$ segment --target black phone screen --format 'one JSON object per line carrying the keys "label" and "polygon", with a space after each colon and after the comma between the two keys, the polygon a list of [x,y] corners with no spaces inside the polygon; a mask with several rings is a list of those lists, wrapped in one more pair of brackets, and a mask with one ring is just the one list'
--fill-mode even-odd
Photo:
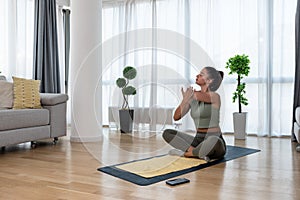
{"label": "black phone screen", "polygon": [[185,183],[189,183],[191,181],[185,178],[178,178],[176,179],[168,180],[167,179],[166,184],[173,186]]}

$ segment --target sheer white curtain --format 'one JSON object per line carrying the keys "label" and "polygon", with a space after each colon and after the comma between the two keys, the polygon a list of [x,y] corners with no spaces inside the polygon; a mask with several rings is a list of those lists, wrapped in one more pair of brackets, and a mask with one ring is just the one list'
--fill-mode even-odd
{"label": "sheer white curtain", "polygon": [[[250,105],[243,107],[243,111],[248,112],[248,122],[247,133],[262,136],[277,136],[290,135],[292,114],[294,56],[294,19],[296,8],[296,0],[287,1],[281,0],[268,1],[238,0],[229,0],[225,1],[217,0],[171,0],[131,1],[109,1],[109,3],[103,3],[103,41],[113,41],[119,44],[119,48],[127,48],[131,50],[125,54],[121,55],[107,66],[103,76],[103,89],[109,95],[103,97],[103,108],[120,105],[120,100],[116,101],[117,95],[121,93],[115,85],[115,79],[121,75],[122,70],[125,65],[135,65],[138,69],[139,77],[135,84],[139,87],[138,94],[131,101],[133,106],[142,107],[176,107],[181,100],[180,88],[194,82],[196,75],[204,65],[196,60],[192,55],[199,52],[199,57],[203,58],[203,52],[197,51],[203,49],[208,58],[212,60],[215,67],[225,72],[225,78],[219,91],[222,97],[221,124],[223,132],[233,132],[232,113],[237,111],[238,105],[232,103],[232,94],[236,86],[235,77],[227,75],[225,68],[226,60],[236,54],[248,54],[251,61],[251,70],[249,75],[245,80],[247,84],[246,89]],[[150,27],[153,31],[151,35],[143,40],[151,40],[152,48],[135,48],[133,52],[128,46],[139,42],[139,39],[148,34],[141,35],[138,30]],[[188,115],[182,122],[181,129],[194,129]],[[162,44],[176,34],[174,42],[175,47],[161,48]],[[181,47],[184,49],[182,55],[175,54],[173,50]],[[103,113],[103,123],[109,123],[108,113]],[[126,40],[118,40],[120,34],[128,34]],[[161,40],[160,34],[162,30],[165,34],[165,40]],[[181,46],[180,35],[183,35],[185,43]],[[136,32],[136,37],[131,38],[132,31]],[[109,49],[114,54],[119,49]],[[145,79],[149,79],[151,84],[146,84]]]}
{"label": "sheer white curtain", "polygon": [[[33,58],[34,18],[34,0],[1,0],[0,3],[0,70],[9,79],[11,79],[11,76],[18,76],[26,78],[32,78]],[[64,37],[63,34],[63,21],[61,11],[61,6],[57,6],[57,21],[59,33],[58,35],[59,39],[60,47],[60,60],[61,74],[62,80],[64,77],[64,64],[63,59],[64,55],[63,48]],[[64,83],[64,79],[60,82]],[[64,85],[62,84],[63,89]]]}
{"label": "sheer white curtain", "polygon": [[[11,76],[17,76],[31,79],[33,70],[33,56],[34,22],[34,0],[1,0],[0,4],[0,71],[11,81]],[[63,19],[62,14],[62,5],[57,5],[57,24],[58,28],[59,50],[60,69],[61,77],[61,83],[65,82],[64,51]],[[61,86],[63,93],[64,91],[64,83]],[[70,114],[68,114],[68,122],[70,122]]]}
{"label": "sheer white curtain", "polygon": [[15,0],[1,0],[0,3],[0,65],[0,70],[10,81],[12,76],[18,76],[28,78],[32,78],[33,39],[34,5],[33,0],[25,0],[21,1]]}
{"label": "sheer white curtain", "polygon": [[58,44],[59,54],[59,58],[60,74],[61,92],[64,93],[65,93],[65,59],[64,61],[65,55],[65,44],[64,35],[63,16],[63,6],[59,5],[58,4],[56,10],[57,20]]}
{"label": "sheer white curtain", "polygon": [[[216,66],[222,68],[226,72],[224,68],[226,61],[235,54],[240,54],[244,53],[248,55],[251,61],[251,67],[249,76],[245,80],[247,84],[246,95],[249,100],[249,106],[243,107],[243,111],[248,112],[248,123],[247,130],[248,134],[255,134],[261,136],[277,136],[290,135],[291,129],[292,101],[293,91],[294,57],[294,20],[296,4],[295,0],[286,3],[282,0],[266,1],[239,0],[217,1],[204,1],[191,1],[191,8],[197,8],[197,10],[191,9],[191,29],[192,39],[196,41],[205,49],[212,58]],[[237,104],[233,104],[231,100],[233,92],[236,86],[235,77],[226,75],[223,83],[224,93],[222,101],[223,108],[222,127],[223,131],[232,132],[233,128],[232,119],[232,113],[238,110]]]}
{"label": "sheer white curtain", "polygon": [[[110,94],[103,97],[103,108],[116,107],[112,114],[111,119],[108,119],[107,109],[103,109],[103,115],[104,123],[108,123],[112,120],[118,122],[118,109],[122,104],[121,90],[115,86],[115,80],[122,75],[122,71],[125,65],[136,66],[138,73],[137,79],[132,82],[137,89],[137,95],[129,97],[130,106],[135,107],[135,128],[142,132],[151,130],[156,131],[160,131],[168,125],[172,125],[172,111],[179,101],[178,93],[179,89],[178,81],[184,82],[184,79],[179,72],[183,63],[182,58],[177,62],[173,59],[179,59],[179,57],[168,53],[158,48],[157,34],[158,31],[154,29],[157,25],[157,6],[155,1],[130,1],[120,2],[116,1],[103,9],[103,42],[118,42],[117,48],[113,48],[102,50],[106,55],[110,53],[114,54],[118,51],[119,57],[112,61],[108,66],[104,66],[103,83],[103,93]],[[172,60],[172,65],[165,63]],[[162,33],[163,37],[167,36]]]}
{"label": "sheer white curtain", "polygon": [[[58,38],[59,58],[60,75],[61,91],[62,93],[66,93],[66,84],[65,86],[66,79],[65,56],[65,33],[63,21],[63,13],[64,5],[57,5],[56,11],[57,17],[57,24]],[[68,91],[69,99],[69,100],[67,103],[67,124],[70,125],[71,123],[71,98],[70,91]]]}

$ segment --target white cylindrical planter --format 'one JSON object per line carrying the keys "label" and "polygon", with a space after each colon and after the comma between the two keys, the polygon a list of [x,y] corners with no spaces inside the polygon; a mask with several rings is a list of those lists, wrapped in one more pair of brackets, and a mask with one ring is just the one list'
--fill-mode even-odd
{"label": "white cylindrical planter", "polygon": [[246,139],[246,128],[247,114],[246,112],[238,113],[240,112],[237,112],[233,113],[233,119],[234,131],[234,135],[235,139]]}

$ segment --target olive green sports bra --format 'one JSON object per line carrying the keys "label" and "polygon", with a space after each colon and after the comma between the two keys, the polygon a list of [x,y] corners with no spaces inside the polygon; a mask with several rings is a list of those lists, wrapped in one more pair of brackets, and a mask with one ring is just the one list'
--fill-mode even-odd
{"label": "olive green sports bra", "polygon": [[193,117],[194,123],[196,128],[204,128],[219,127],[219,116],[220,110],[216,108],[213,107],[211,103],[205,103],[200,101],[194,100],[190,103],[191,108],[190,112],[192,119]]}

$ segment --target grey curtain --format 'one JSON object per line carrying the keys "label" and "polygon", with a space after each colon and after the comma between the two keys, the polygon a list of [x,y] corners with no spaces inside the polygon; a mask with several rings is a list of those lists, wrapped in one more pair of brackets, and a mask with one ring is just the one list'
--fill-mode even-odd
{"label": "grey curtain", "polygon": [[35,6],[34,29],[34,42],[33,79],[41,80],[41,84],[40,91],[48,93],[61,93],[60,84],[59,59],[58,54],[57,24],[56,19],[56,0],[35,0]]}
{"label": "grey curtain", "polygon": [[63,15],[64,31],[65,45],[64,43],[65,49],[65,92],[67,95],[68,91],[69,73],[69,64],[70,46],[70,10],[66,9],[63,9]]}
{"label": "grey curtain", "polygon": [[[300,106],[300,31],[300,0],[298,0],[297,5],[297,7],[295,19],[295,74],[294,89],[294,93],[293,112],[293,125],[295,121],[295,111],[296,107]],[[294,141],[296,140],[293,131],[292,132],[292,141]]]}

